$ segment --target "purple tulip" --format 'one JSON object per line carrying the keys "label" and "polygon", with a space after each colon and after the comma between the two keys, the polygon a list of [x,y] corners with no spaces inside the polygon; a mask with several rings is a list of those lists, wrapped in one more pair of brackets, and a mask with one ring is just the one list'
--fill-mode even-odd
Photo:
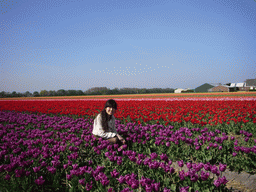
{"label": "purple tulip", "polygon": [[159,167],[160,163],[156,161],[152,162],[148,164],[150,169],[157,169]]}
{"label": "purple tulip", "polygon": [[28,176],[29,176],[31,172],[30,171],[26,171],[25,175]]}
{"label": "purple tulip", "polygon": [[118,156],[117,163],[119,165],[123,164],[122,163],[122,157],[120,156]]}
{"label": "purple tulip", "polygon": [[211,172],[215,174],[218,172],[218,167],[217,169],[216,165],[213,165],[211,168]]}
{"label": "purple tulip", "polygon": [[227,182],[228,184],[228,181],[224,175],[221,179],[221,176],[219,179],[221,183],[225,185]]}
{"label": "purple tulip", "polygon": [[233,148],[235,149],[235,151],[239,152],[240,151],[240,147],[238,146]]}
{"label": "purple tulip", "polygon": [[116,192],[112,189],[114,188],[110,188],[109,187],[108,192]]}
{"label": "purple tulip", "polygon": [[193,169],[197,172],[200,171],[201,167],[202,169],[201,164],[199,164],[197,165],[195,162],[194,164],[192,164]]}
{"label": "purple tulip", "polygon": [[154,152],[155,153],[151,153],[150,156],[152,160],[157,158],[158,156],[158,154]]}
{"label": "purple tulip", "polygon": [[179,172],[179,176],[181,181],[185,180],[185,174],[184,170],[180,171]]}
{"label": "purple tulip", "polygon": [[93,186],[93,182],[91,181],[90,183],[86,183],[86,190],[89,191],[91,190]]}
{"label": "purple tulip", "polygon": [[109,180],[107,179],[103,179],[102,178],[101,183],[103,186],[108,186],[109,184]]}
{"label": "purple tulip", "polygon": [[196,182],[198,180],[199,176],[196,174],[192,175],[190,175],[190,179],[192,182]]}
{"label": "purple tulip", "polygon": [[5,180],[10,180],[11,177],[8,173],[5,177]]}
{"label": "purple tulip", "polygon": [[226,170],[227,165],[223,164],[220,163],[219,168],[220,171],[223,172]]}
{"label": "purple tulip", "polygon": [[128,156],[128,157],[132,162],[136,162],[137,160],[138,159],[134,156]]}
{"label": "purple tulip", "polygon": [[192,163],[191,162],[187,162],[186,165],[189,170],[192,166]]}
{"label": "purple tulip", "polygon": [[119,172],[115,171],[117,170],[115,169],[111,172],[110,172],[112,177],[115,178],[119,176]]}
{"label": "purple tulip", "polygon": [[145,159],[146,157],[146,155],[142,154],[138,154],[138,159]]}
{"label": "purple tulip", "polygon": [[56,160],[58,161],[55,160],[51,161],[51,162],[54,167],[58,167],[60,165],[60,161]]}
{"label": "purple tulip", "polygon": [[216,144],[215,142],[213,145],[214,148],[217,148],[218,146],[217,142]]}
{"label": "purple tulip", "polygon": [[40,167],[33,167],[34,172],[36,173],[40,171]]}
{"label": "purple tulip", "polygon": [[64,164],[63,167],[65,169],[66,169],[70,166],[68,164]]}
{"label": "purple tulip", "polygon": [[85,185],[85,178],[81,179],[80,178],[79,182],[81,185]]}
{"label": "purple tulip", "polygon": [[170,167],[169,170],[171,174],[175,172],[175,169],[172,167]]}
{"label": "purple tulip", "polygon": [[214,184],[217,188],[220,187],[221,183],[222,184],[220,180],[218,179],[216,180],[214,180]]}
{"label": "purple tulip", "polygon": [[138,159],[136,163],[139,165],[141,165],[142,162],[143,164],[143,160],[142,159]]}
{"label": "purple tulip", "polygon": [[53,174],[56,172],[56,168],[48,166],[47,168],[50,173]]}
{"label": "purple tulip", "polygon": [[123,184],[125,181],[125,177],[124,176],[120,176],[117,180],[118,180],[120,184]]}
{"label": "purple tulip", "polygon": [[15,171],[16,177],[22,177],[24,174],[25,176],[25,172],[22,168],[21,170],[17,169]]}
{"label": "purple tulip", "polygon": [[241,150],[247,154],[250,153],[251,149],[248,147],[240,147]]}
{"label": "purple tulip", "polygon": [[171,192],[171,189],[167,189],[166,186],[163,191],[164,192]]}
{"label": "purple tulip", "polygon": [[206,173],[203,171],[201,171],[201,178],[204,182],[205,181],[208,179],[210,174],[208,173],[210,172],[206,172]]}
{"label": "purple tulip", "polygon": [[182,159],[181,161],[177,161],[179,166],[179,167],[183,167],[184,165],[184,163]]}
{"label": "purple tulip", "polygon": [[180,189],[180,192],[188,192],[189,190],[189,186],[185,187],[181,187]]}
{"label": "purple tulip", "polygon": [[151,185],[147,184],[145,188],[146,192],[152,192],[153,190]]}
{"label": "purple tulip", "polygon": [[139,186],[139,182],[137,180],[133,180],[131,186],[132,189],[137,189]]}
{"label": "purple tulip", "polygon": [[42,185],[45,181],[43,178],[43,176],[40,176],[39,178],[35,180],[35,183],[38,185]]}

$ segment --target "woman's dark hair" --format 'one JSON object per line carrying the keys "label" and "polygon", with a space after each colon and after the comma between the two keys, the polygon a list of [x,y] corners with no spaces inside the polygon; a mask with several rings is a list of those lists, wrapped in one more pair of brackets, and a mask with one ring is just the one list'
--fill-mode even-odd
{"label": "woman's dark hair", "polygon": [[108,115],[106,112],[106,108],[109,107],[115,109],[117,109],[117,103],[114,101],[116,100],[110,99],[106,101],[104,108],[101,112],[100,115],[101,113],[102,119],[102,126],[104,131],[108,131],[108,122],[111,118],[112,120],[112,115]]}

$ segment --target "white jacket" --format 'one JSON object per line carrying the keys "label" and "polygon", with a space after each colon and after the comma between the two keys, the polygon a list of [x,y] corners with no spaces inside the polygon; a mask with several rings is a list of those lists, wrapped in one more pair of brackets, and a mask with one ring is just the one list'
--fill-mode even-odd
{"label": "white jacket", "polygon": [[102,119],[101,114],[98,114],[96,118],[94,119],[93,130],[92,132],[93,134],[103,138],[106,139],[112,138],[116,136],[117,134],[117,132],[115,126],[115,119],[114,115],[112,115],[112,119],[109,121],[108,122],[109,131],[107,132],[104,131],[102,125]]}

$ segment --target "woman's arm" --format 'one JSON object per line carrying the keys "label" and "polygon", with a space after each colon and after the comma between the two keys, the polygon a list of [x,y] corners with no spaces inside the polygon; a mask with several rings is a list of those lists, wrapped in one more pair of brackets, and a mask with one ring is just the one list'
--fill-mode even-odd
{"label": "woman's arm", "polygon": [[116,135],[120,141],[121,141],[124,145],[125,141],[122,136],[119,135],[116,130],[115,121],[115,117],[113,116],[112,115],[113,119],[113,127],[112,125],[113,129],[112,130],[115,134],[116,132]]}
{"label": "woman's arm", "polygon": [[118,134],[117,133],[111,132],[106,132],[103,130],[102,123],[102,119],[100,115],[99,115],[95,118],[93,128],[93,132],[92,132],[93,134],[107,139],[110,138],[114,137]]}

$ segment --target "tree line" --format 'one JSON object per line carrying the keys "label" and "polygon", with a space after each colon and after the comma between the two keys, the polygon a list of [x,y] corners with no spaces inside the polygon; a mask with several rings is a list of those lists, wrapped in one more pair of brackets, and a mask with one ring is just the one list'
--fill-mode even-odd
{"label": "tree line", "polygon": [[31,93],[28,91],[24,92],[26,93],[21,93],[14,91],[12,93],[4,91],[0,92],[0,97],[2,98],[15,97],[45,97],[50,96],[48,97],[55,96],[72,96],[93,95],[109,95],[130,94],[136,94],[157,93],[174,93],[175,89],[169,88],[152,88],[148,89],[144,88],[120,88],[122,89],[116,88],[112,89],[105,87],[93,87],[83,92],[82,90],[67,90],[61,89],[56,91],[54,90],[46,91],[48,90],[34,91],[35,92]]}

